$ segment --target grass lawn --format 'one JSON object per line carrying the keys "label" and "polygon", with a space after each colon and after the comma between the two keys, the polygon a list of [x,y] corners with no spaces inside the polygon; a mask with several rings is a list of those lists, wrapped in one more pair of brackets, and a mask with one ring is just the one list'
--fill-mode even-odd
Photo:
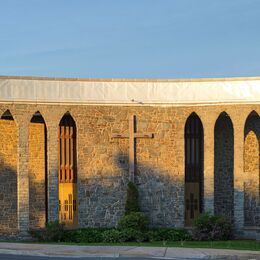
{"label": "grass lawn", "polygon": [[53,244],[77,245],[98,246],[137,246],[160,247],[172,247],[195,248],[207,248],[224,249],[247,250],[251,250],[260,251],[260,241],[250,240],[230,240],[228,241],[178,241],[172,242],[168,241],[162,242],[163,241],[153,242],[145,242],[139,243],[135,242],[115,243],[77,243],[79,244],[73,243],[50,243]]}
{"label": "grass lawn", "polygon": [[248,240],[232,240],[228,241],[196,241],[170,242],[166,243],[166,246],[173,247],[180,247],[199,248],[208,248],[225,249],[229,249],[248,250],[255,250],[260,251],[260,241]]}

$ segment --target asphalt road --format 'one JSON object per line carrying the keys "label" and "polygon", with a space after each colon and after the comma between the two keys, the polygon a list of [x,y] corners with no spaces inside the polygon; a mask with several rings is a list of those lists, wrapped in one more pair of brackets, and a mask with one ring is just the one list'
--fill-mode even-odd
{"label": "asphalt road", "polygon": [[[48,257],[30,256],[12,255],[0,254],[0,259],[3,260],[51,260],[65,260],[72,259],[69,257]],[[88,260],[102,260],[106,259],[111,260],[117,260],[121,259],[128,260],[147,260],[150,258],[115,258],[93,257],[88,257],[84,258],[75,258],[73,259]]]}
{"label": "asphalt road", "polygon": [[[0,260],[51,260],[67,260],[72,258],[69,257],[48,257],[30,256],[12,255],[0,254]],[[77,257],[72,259],[88,260],[102,260],[106,259],[111,260],[121,260],[119,259],[126,260],[148,260],[153,258],[137,258],[121,257],[117,257],[115,258],[111,257],[107,258],[103,257],[91,257],[79,258]],[[159,260],[161,259],[157,259],[155,260]]]}
{"label": "asphalt road", "polygon": [[[69,257],[48,257],[30,256],[12,255],[0,254],[0,259],[3,260],[51,260],[65,260],[72,259]],[[115,258],[111,257],[107,258],[103,257],[92,257],[78,258],[79,257],[73,259],[88,260],[102,260],[106,259],[111,260],[121,260],[119,259],[126,260],[148,260],[153,258],[137,258],[121,257],[117,257]],[[155,260],[159,260],[161,259],[157,259]]]}
{"label": "asphalt road", "polygon": [[[44,257],[36,256],[16,255],[0,254],[0,260],[66,260],[71,259],[90,260],[135,260],[146,260],[155,259],[154,258],[130,257],[108,257],[110,258],[102,257],[85,257],[81,258],[77,257],[76,258],[66,257],[52,257],[42,256]],[[230,260],[234,258],[230,258],[226,257],[228,258],[217,258],[217,260]],[[174,260],[186,260],[183,258],[174,258]],[[156,258],[157,259],[155,260],[166,260],[163,258]],[[241,258],[235,258],[237,260]],[[199,260],[197,257],[196,260]],[[204,259],[206,258],[202,258],[200,259]],[[189,260],[191,260],[190,257]],[[213,259],[215,258],[210,258]]]}

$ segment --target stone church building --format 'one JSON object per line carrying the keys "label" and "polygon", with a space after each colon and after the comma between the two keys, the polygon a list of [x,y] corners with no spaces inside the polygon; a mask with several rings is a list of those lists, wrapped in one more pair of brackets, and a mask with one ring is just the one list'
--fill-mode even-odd
{"label": "stone church building", "polygon": [[151,227],[191,227],[195,218],[202,212],[210,212],[217,215],[224,215],[232,222],[237,235],[254,238],[260,234],[260,179],[259,172],[260,104],[260,78],[197,79],[183,80],[70,79],[58,78],[16,77],[1,76],[0,84],[0,233],[6,235],[25,234],[28,230],[44,227],[46,222],[58,219],[70,228],[97,227],[109,227],[116,226],[119,219],[123,214],[126,195],[126,187],[129,180],[134,180],[139,190],[141,210],[150,218]]}

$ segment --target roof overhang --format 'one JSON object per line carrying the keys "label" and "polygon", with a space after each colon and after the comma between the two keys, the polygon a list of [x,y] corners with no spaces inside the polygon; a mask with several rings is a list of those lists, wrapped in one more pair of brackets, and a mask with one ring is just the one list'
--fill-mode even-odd
{"label": "roof overhang", "polygon": [[119,104],[123,105],[154,104],[186,105],[199,104],[242,103],[260,103],[260,77],[244,78],[206,79],[160,80],[102,79],[76,79],[27,77],[14,77],[2,76],[0,79],[0,102],[17,103],[23,102],[30,103],[48,103],[59,104],[63,103],[80,104]]}

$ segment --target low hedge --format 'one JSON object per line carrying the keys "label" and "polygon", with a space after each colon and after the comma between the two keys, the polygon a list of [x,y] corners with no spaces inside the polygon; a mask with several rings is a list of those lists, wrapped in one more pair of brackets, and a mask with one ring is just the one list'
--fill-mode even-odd
{"label": "low hedge", "polygon": [[65,230],[64,225],[54,222],[48,223],[44,229],[35,231],[31,231],[32,236],[41,241],[54,241],[78,243],[98,243],[102,242],[109,243],[121,242],[166,241],[176,241],[199,240],[227,240],[232,238],[232,226],[230,222],[223,217],[211,215],[207,213],[201,214],[194,223],[194,227],[191,234],[189,231],[183,228],[166,228],[148,229],[148,220],[144,214],[139,212],[134,212],[121,218],[119,222],[118,228],[87,228],[75,230]]}
{"label": "low hedge", "polygon": [[182,228],[157,228],[159,229],[154,229],[149,231],[148,233],[149,241],[183,241],[192,240],[192,236],[191,235],[186,229]]}
{"label": "low hedge", "polygon": [[84,228],[86,229],[70,230],[65,230],[61,241],[65,242],[80,243],[99,243],[104,242],[103,233],[109,230],[110,229],[102,228]]}
{"label": "low hedge", "polygon": [[191,240],[191,236],[188,231],[184,229],[168,228],[161,228],[149,230],[140,230],[133,228],[123,228],[119,229],[113,228],[87,228],[75,230],[65,230],[63,225],[62,225],[57,222],[54,222],[47,225],[45,229],[35,231],[31,231],[31,235],[40,241],[59,242],[82,243],[109,243],[132,242],[167,241],[176,241]]}
{"label": "low hedge", "polygon": [[108,230],[103,232],[102,237],[103,235],[103,241],[101,242],[109,243],[128,242],[140,242],[149,241],[148,238],[147,234],[142,232],[138,230],[129,228],[130,229],[124,229],[118,230],[120,229],[114,229]]}

